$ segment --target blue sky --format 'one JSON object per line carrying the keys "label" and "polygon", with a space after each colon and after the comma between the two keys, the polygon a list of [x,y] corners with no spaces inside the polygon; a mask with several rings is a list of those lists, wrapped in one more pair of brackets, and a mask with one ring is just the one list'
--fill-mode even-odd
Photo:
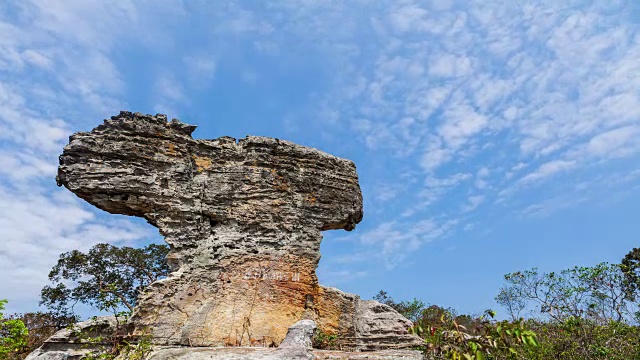
{"label": "blue sky", "polygon": [[326,231],[318,273],[322,283],[369,298],[382,288],[399,300],[413,298],[475,314],[497,306],[494,300],[505,273],[537,266],[546,272],[604,261],[617,262],[633,247],[639,246],[640,156],[640,2],[634,1],[282,1],[269,3],[254,1],[30,1],[0,2],[0,296],[10,300],[9,311],[35,311],[48,272],[61,252],[88,248],[99,242],[133,246],[161,240],[156,230],[141,220],[102,213],[55,185],[57,158],[71,133],[89,130],[120,110],[167,114],[198,126],[194,138],[259,135],[288,139],[355,161],[364,197],[364,219],[353,232]]}

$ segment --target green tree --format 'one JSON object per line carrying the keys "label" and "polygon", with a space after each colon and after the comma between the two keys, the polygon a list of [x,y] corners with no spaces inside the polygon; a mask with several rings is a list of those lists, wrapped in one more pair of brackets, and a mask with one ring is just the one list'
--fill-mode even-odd
{"label": "green tree", "polygon": [[611,320],[618,321],[633,321],[635,312],[635,304],[629,300],[623,266],[618,264],[601,263],[592,267],[576,267],[559,272],[539,273],[537,269],[516,272],[505,275],[507,286],[502,288],[496,298],[497,302],[511,312],[523,309],[525,304],[537,308],[539,314],[552,320],[561,322],[571,318],[583,318],[592,320],[600,324],[605,324]]}
{"label": "green tree", "polygon": [[523,296],[519,292],[519,288],[515,286],[509,287],[504,287],[500,289],[498,294],[495,299],[497,302],[499,304],[505,308],[513,321],[515,321],[519,319],[522,311],[526,308],[527,302]]}
{"label": "green tree", "polygon": [[395,302],[392,297],[388,295],[386,291],[381,290],[380,292],[373,297],[373,299],[381,303],[389,306],[413,322],[417,321],[422,317],[422,313],[428,306],[420,300],[414,298],[412,301],[407,301]]}
{"label": "green tree", "polygon": [[28,331],[25,325],[21,320],[13,319],[5,319],[3,311],[4,311],[7,300],[0,300],[0,359],[9,359],[11,355],[22,351],[27,346],[28,338]]}
{"label": "green tree", "polygon": [[627,297],[630,301],[636,301],[636,295],[640,289],[640,248],[633,248],[630,252],[625,255],[621,262],[623,272],[625,277],[625,281],[624,285],[625,293]]}
{"label": "green tree", "polygon": [[61,254],[58,261],[49,274],[49,280],[53,283],[44,287],[41,292],[41,303],[61,315],[67,315],[73,313],[73,306],[77,303],[81,303],[95,307],[102,311],[116,312],[124,308],[130,312],[134,307],[140,294],[149,284],[169,274],[170,268],[166,263],[165,258],[169,250],[168,246],[152,244],[142,248],[118,247],[108,244],[97,244],[86,253],[76,250]]}

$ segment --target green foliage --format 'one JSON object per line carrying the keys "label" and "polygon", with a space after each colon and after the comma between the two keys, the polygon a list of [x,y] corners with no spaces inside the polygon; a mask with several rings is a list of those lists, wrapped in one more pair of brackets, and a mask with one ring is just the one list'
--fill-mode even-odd
{"label": "green foliage", "polygon": [[386,291],[381,290],[380,292],[373,297],[373,299],[381,303],[388,305],[411,321],[416,321],[422,317],[422,311],[426,308],[426,304],[419,300],[414,298],[412,301],[407,301],[395,302],[392,297],[390,297]]}
{"label": "green foliage", "polygon": [[28,345],[28,331],[25,325],[21,320],[15,319],[6,319],[3,312],[7,303],[7,300],[0,300],[0,359],[8,359],[13,355],[22,351]]}
{"label": "green foliage", "polygon": [[332,350],[337,349],[337,343],[338,335],[334,334],[325,334],[324,332],[317,330],[312,339],[312,347],[316,349],[327,349]]}
{"label": "green foliage", "polygon": [[621,268],[624,275],[624,290],[628,300],[633,301],[637,301],[637,294],[640,289],[640,248],[633,248],[630,252],[625,255],[621,262]]}
{"label": "green foliage", "polygon": [[26,346],[14,354],[16,358],[23,358],[30,353],[42,345],[46,339],[53,335],[57,331],[65,328],[78,320],[76,316],[65,315],[61,315],[51,312],[32,312],[21,314],[13,314],[5,317],[10,320],[22,321],[28,331],[28,337]]}
{"label": "green foliage", "polygon": [[612,320],[605,324],[600,324],[588,319],[574,318],[569,318],[560,322],[544,322],[537,320],[528,320],[527,325],[535,331],[540,343],[540,347],[524,349],[519,359],[545,360],[550,359],[602,359],[613,360],[640,359],[640,329],[636,326]]}
{"label": "green foliage", "polygon": [[413,325],[411,332],[425,339],[425,355],[431,359],[465,359],[472,360],[495,359],[504,359],[515,358],[522,349],[539,346],[534,332],[526,328],[524,321],[509,322],[505,321],[496,323],[492,320],[496,313],[488,309],[485,314],[473,320],[474,328],[469,328],[459,323],[456,318],[448,317],[444,313],[440,319],[440,324],[435,324],[424,318]]}
{"label": "green foliage", "polygon": [[59,319],[72,317],[73,305],[79,302],[92,306],[102,311],[108,311],[116,315],[118,322],[115,333],[106,338],[87,332],[80,332],[70,321],[68,327],[81,342],[93,350],[85,357],[89,359],[113,359],[120,355],[127,359],[142,359],[151,349],[149,338],[127,338],[125,324],[135,305],[138,297],[149,284],[167,275],[171,271],[165,260],[169,250],[168,246],[151,244],[143,248],[118,247],[108,244],[97,244],[85,253],[76,250],[61,254],[58,261],[49,274],[52,285],[44,287],[41,293],[42,303],[51,309],[53,315]]}
{"label": "green foliage", "polygon": [[[151,337],[146,335],[133,337],[128,335],[126,327],[128,320],[127,311],[116,315],[116,326],[113,333],[109,334],[101,334],[98,326],[90,326],[84,329],[80,329],[75,325],[71,325],[67,328],[72,332],[72,336],[87,349],[92,349],[82,358],[89,360],[107,360],[118,359],[141,360],[152,351]],[[96,320],[96,316],[92,319]]]}
{"label": "green foliage", "polygon": [[544,360],[549,359],[640,359],[640,329],[637,325],[639,278],[640,249],[634,249],[623,259],[622,264],[601,263],[592,267],[576,267],[556,273],[540,273],[534,269],[504,275],[508,285],[501,289],[495,300],[507,309],[513,317],[524,309],[534,309],[534,315],[540,315],[526,321],[526,326],[536,332],[540,346],[522,348],[515,358]]}
{"label": "green foliage", "polygon": [[41,294],[41,303],[60,314],[66,314],[72,311],[73,305],[78,302],[95,307],[102,311],[116,312],[123,307],[132,312],[138,296],[147,285],[165,276],[171,271],[164,260],[169,250],[168,246],[152,244],[140,249],[125,247],[119,248],[109,244],[97,244],[86,253],[75,250],[70,252],[61,254],[58,261],[49,274],[49,279],[54,284],[43,287]]}
{"label": "green foliage", "polygon": [[150,337],[146,336],[141,338],[135,343],[125,342],[123,344],[119,351],[120,357],[130,360],[142,360],[153,350]]}
{"label": "green foliage", "polygon": [[495,300],[510,312],[512,316],[528,306],[535,306],[537,313],[553,321],[564,321],[570,318],[586,318],[600,324],[605,324],[612,319],[616,321],[629,321],[634,319],[637,307],[630,299],[627,279],[622,265],[602,263],[592,267],[576,267],[559,272],[541,273],[534,269],[512,273],[504,275],[508,285],[502,288]]}

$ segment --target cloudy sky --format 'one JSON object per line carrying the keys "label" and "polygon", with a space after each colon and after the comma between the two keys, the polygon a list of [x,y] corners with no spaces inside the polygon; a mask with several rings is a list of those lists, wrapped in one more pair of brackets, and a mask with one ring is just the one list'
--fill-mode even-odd
{"label": "cloudy sky", "polygon": [[194,138],[261,135],[287,139],[356,161],[365,200],[365,219],[353,232],[326,232],[319,271],[321,282],[369,298],[382,288],[398,299],[416,298],[474,314],[496,306],[494,299],[505,273],[537,266],[546,272],[604,261],[615,262],[640,243],[640,1],[341,1],[317,0],[268,2],[249,1],[25,1],[0,1],[0,298],[8,298],[10,311],[37,310],[40,289],[47,284],[47,274],[61,252],[88,248],[99,242],[134,245],[163,241],[154,228],[138,219],[102,213],[55,184],[57,158],[71,133],[89,130],[120,110],[167,114],[198,126]]}

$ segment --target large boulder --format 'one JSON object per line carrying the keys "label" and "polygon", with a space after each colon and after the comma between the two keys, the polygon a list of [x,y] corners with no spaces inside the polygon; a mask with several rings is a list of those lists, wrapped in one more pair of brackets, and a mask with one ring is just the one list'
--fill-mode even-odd
{"label": "large boulder", "polygon": [[393,310],[380,304],[363,301],[356,296],[319,285],[315,272],[320,256],[321,231],[333,229],[353,230],[362,217],[362,198],[354,162],[284,140],[251,136],[238,140],[228,137],[211,140],[195,140],[190,136],[196,127],[175,120],[168,122],[165,115],[145,115],[123,111],[89,132],[82,132],[72,135],[60,158],[57,182],[88,202],[110,213],[143,217],[158,229],[172,249],[167,259],[174,272],[169,277],[151,284],[141,297],[133,315],[134,335],[150,335],[154,343],[160,345],[207,346],[273,346],[281,343],[291,325],[302,319],[313,319],[322,333],[336,335],[343,346],[358,350],[412,347],[420,343],[418,338],[407,333],[411,323]]}

